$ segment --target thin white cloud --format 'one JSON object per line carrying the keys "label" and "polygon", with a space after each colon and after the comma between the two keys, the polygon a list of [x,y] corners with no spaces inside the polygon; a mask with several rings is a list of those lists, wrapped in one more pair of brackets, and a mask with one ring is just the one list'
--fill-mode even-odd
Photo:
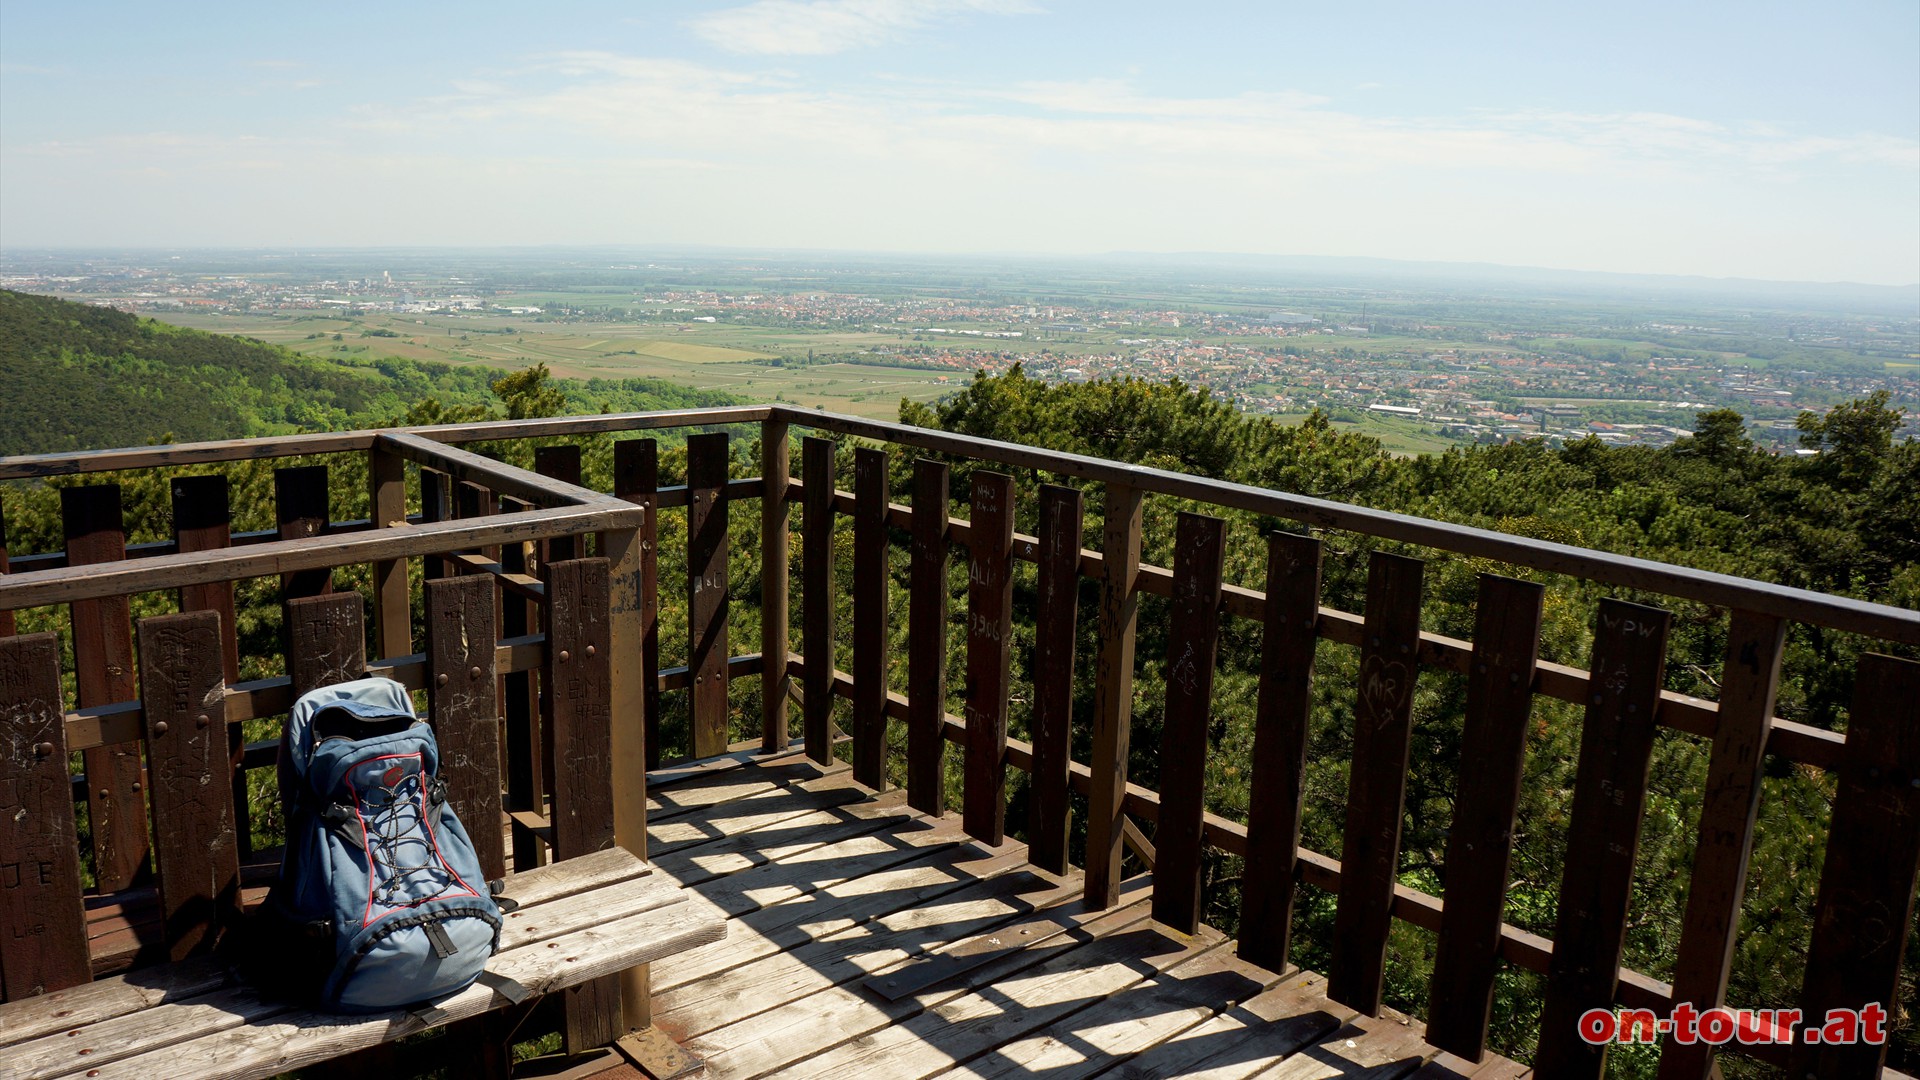
{"label": "thin white cloud", "polygon": [[[236,237],[297,237],[332,224],[283,218],[287,207],[353,204],[367,213],[340,242],[472,243],[663,242],[923,250],[1178,250],[1328,252],[1604,268],[1903,281],[1914,277],[1912,191],[1920,166],[1920,142],[1892,135],[1854,135],[1654,113],[1527,111],[1378,115],[1304,92],[1180,97],[1123,78],[1005,85],[901,78],[825,86],[788,72],[582,50],[534,57],[515,68],[477,71],[433,98],[363,104],[304,139],[153,133],[19,145],[15,207],[74,190],[128,215],[131,236],[148,220],[223,221]],[[116,178],[133,165],[162,170],[168,182],[125,186]],[[1833,199],[1832,176],[1867,197]],[[272,185],[235,179],[277,167]]]}
{"label": "thin white cloud", "polygon": [[765,55],[825,55],[884,44],[942,20],[966,14],[1018,14],[1036,10],[1022,0],[759,0],[743,6],[724,9],[689,21],[688,26],[697,36],[729,52]]}

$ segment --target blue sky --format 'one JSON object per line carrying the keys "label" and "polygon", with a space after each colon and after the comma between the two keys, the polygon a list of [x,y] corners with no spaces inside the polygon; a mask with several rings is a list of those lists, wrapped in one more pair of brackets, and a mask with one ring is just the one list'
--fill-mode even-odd
{"label": "blue sky", "polygon": [[1042,0],[757,0],[753,2],[368,5],[21,3],[0,4],[0,246],[262,246],[671,244],[935,252],[1209,251],[1362,256],[1798,280],[1920,282],[1920,6],[1914,3],[1304,4],[1067,3]]}

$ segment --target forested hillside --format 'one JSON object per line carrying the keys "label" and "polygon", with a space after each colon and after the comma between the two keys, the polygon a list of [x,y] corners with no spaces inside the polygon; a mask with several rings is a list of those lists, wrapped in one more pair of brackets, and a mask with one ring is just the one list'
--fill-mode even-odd
{"label": "forested hillside", "polygon": [[[315,359],[248,339],[188,330],[106,308],[0,289],[0,398],[9,404],[0,418],[0,455],[100,448],[374,426],[410,417],[421,422],[485,413],[494,403],[490,385],[506,373],[389,358],[360,362]],[[562,410],[580,412],[694,407],[733,401],[728,395],[690,390],[654,379],[555,384]]]}

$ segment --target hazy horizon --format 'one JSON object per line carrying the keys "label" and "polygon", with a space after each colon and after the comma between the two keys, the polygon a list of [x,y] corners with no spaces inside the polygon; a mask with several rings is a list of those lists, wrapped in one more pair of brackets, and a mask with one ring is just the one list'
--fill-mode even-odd
{"label": "hazy horizon", "polygon": [[1233,3],[1177,13],[1158,5],[969,0],[758,0],[749,3],[571,4],[539,11],[481,6],[163,9],[139,5],[9,5],[0,10],[0,245],[7,249],[559,249],[607,247],[1001,258],[1340,258],[1764,282],[1912,287],[1920,272],[1920,6],[1860,1],[1811,12],[1785,4],[1619,5],[1602,14],[1512,4],[1463,13],[1395,2],[1360,13]]}

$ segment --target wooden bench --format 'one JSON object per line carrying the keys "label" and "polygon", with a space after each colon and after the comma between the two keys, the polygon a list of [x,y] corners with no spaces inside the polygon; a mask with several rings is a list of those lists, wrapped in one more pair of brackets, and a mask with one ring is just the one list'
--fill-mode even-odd
{"label": "wooden bench", "polygon": [[[625,1031],[621,972],[724,936],[725,917],[662,877],[616,839],[608,623],[610,588],[605,559],[579,559],[545,566],[545,639],[497,640],[497,582],[483,573],[428,581],[425,654],[366,663],[362,597],[355,593],[319,594],[286,601],[286,678],[237,689],[231,682],[232,625],[213,609],[152,616],[128,628],[124,613],[96,620],[126,640],[118,654],[138,657],[137,700],[111,702],[140,738],[108,749],[137,765],[126,800],[102,804],[153,837],[119,884],[105,885],[101,816],[94,817],[96,893],[83,893],[67,732],[94,720],[65,711],[59,641],[51,634],[0,638],[0,745],[14,751],[0,766],[0,927],[0,1076],[266,1076],[360,1053],[351,1068],[375,1072],[376,1049],[432,1027],[472,1020],[443,1040],[459,1074],[507,1072],[506,1040],[540,996],[565,989],[556,1017],[569,1054],[607,1045]],[[256,717],[281,711],[305,690],[370,674],[390,674],[423,691],[441,752],[440,775],[490,877],[503,877],[519,907],[508,914],[499,952],[478,984],[429,1006],[354,1017],[315,1012],[268,999],[230,973],[215,948],[247,899],[239,851],[251,804],[229,781],[242,761],[233,712]],[[91,941],[83,906],[90,898],[134,907],[130,898],[150,894],[151,918],[127,928],[138,943],[123,955],[102,957]],[[533,844],[508,862],[503,824],[509,811],[539,827],[517,827]],[[108,771],[89,764],[87,791]],[[537,672],[543,692],[534,698],[527,674]],[[519,652],[539,652],[531,672]]]}
{"label": "wooden bench", "polygon": [[0,1006],[0,1076],[8,1080],[51,1077],[233,1078],[267,1077],[394,1041],[434,1027],[529,1002],[536,997],[718,940],[725,935],[725,915],[619,848],[508,876],[506,893],[521,905],[507,915],[499,949],[479,981],[458,994],[419,1007],[363,1016],[332,1015],[266,999],[210,957],[152,968]]}

